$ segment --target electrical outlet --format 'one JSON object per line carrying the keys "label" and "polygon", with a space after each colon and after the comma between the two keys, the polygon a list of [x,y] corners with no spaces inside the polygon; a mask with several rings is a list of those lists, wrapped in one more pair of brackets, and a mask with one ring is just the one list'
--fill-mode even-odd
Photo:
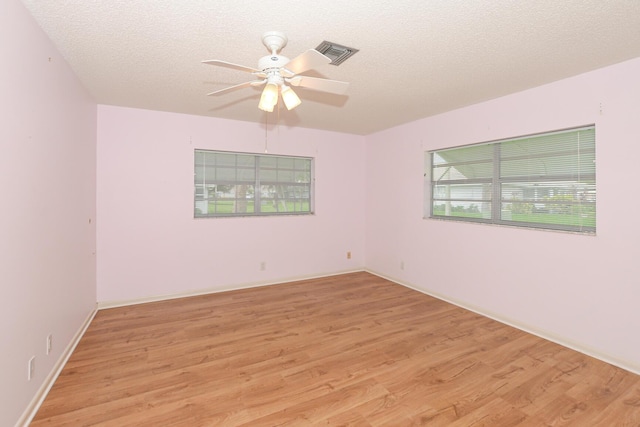
{"label": "electrical outlet", "polygon": [[347,259],[351,259],[351,253],[349,250],[346,255]]}
{"label": "electrical outlet", "polygon": [[260,264],[260,270],[262,271],[266,270],[266,262],[264,261],[263,260]]}
{"label": "electrical outlet", "polygon": [[400,264],[400,269],[403,270],[405,269],[405,265],[404,261],[401,261]]}
{"label": "electrical outlet", "polygon": [[52,349],[52,334],[49,334],[46,339],[46,354],[48,355],[51,353]]}
{"label": "electrical outlet", "polygon": [[35,371],[35,356],[33,356],[29,359],[28,364],[27,380],[30,381],[34,375]]}

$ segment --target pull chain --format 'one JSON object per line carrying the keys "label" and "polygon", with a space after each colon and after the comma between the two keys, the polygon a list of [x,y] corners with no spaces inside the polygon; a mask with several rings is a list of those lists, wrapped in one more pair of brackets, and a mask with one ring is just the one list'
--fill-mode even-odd
{"label": "pull chain", "polygon": [[265,133],[264,152],[265,154],[268,153],[268,112],[266,112],[264,113],[265,117]]}

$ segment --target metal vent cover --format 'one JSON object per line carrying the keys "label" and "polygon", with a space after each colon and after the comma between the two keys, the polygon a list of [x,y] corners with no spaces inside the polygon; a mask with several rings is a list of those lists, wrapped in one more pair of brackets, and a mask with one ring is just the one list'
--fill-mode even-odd
{"label": "metal vent cover", "polygon": [[324,41],[314,49],[331,59],[330,64],[335,65],[339,65],[360,50],[348,47],[331,42],[327,41]]}

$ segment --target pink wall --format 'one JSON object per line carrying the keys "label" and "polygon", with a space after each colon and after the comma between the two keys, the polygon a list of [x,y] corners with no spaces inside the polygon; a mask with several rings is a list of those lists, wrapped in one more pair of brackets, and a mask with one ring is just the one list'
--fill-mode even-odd
{"label": "pink wall", "polygon": [[[509,96],[411,123],[367,137],[367,198],[366,265],[371,270],[427,292],[435,294],[640,372],[640,311],[637,306],[640,299],[640,222],[635,218],[640,209],[640,201],[634,189],[640,178],[636,161],[640,156],[640,58],[628,62]],[[423,161],[424,151],[596,123],[597,175],[597,236],[592,236],[423,219]]]}
{"label": "pink wall", "polygon": [[[263,125],[203,117],[108,106],[98,106],[98,271],[97,275],[98,301],[104,303],[150,298],[162,295],[177,295],[202,290],[219,290],[360,269],[364,267],[364,137],[304,129],[270,128],[267,135],[269,153],[315,157],[316,215],[305,216],[193,219],[194,148],[264,153],[265,133]],[[346,251],[352,251],[353,259],[346,259]],[[260,271],[260,262],[266,262],[266,270]]]}
{"label": "pink wall", "polygon": [[[0,110],[2,121],[0,128],[0,142],[2,149],[0,156],[0,189],[2,208],[0,212],[0,281],[1,285],[0,314],[1,347],[0,356],[0,426],[13,426],[36,396],[66,348],[94,308],[96,300],[95,277],[95,234],[96,106],[87,95],[63,59],[18,0],[0,1],[0,55],[3,64],[0,68]],[[35,374],[31,381],[27,381],[27,364],[31,356],[36,356]],[[53,333],[53,352],[46,356],[46,336]]]}

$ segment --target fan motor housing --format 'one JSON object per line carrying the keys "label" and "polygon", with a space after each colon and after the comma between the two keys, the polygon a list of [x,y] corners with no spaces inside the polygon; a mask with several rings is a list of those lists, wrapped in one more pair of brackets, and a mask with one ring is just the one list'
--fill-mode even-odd
{"label": "fan motor housing", "polygon": [[279,55],[269,55],[261,58],[258,63],[258,69],[263,70],[274,68],[280,68],[285,66],[290,60],[289,58]]}

